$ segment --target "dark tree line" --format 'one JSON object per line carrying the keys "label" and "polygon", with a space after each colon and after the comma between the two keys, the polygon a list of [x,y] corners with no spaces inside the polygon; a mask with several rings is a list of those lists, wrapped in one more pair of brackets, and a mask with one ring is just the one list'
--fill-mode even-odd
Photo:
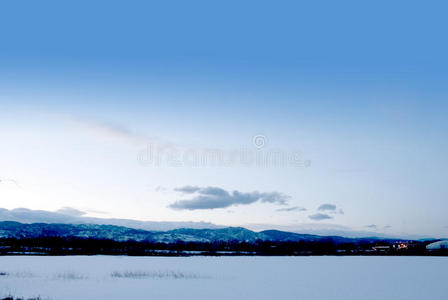
{"label": "dark tree line", "polygon": [[[186,242],[180,241],[172,243],[126,241],[122,242],[104,239],[48,237],[41,238],[11,239],[0,239],[0,255],[28,254],[45,255],[94,255],[98,254],[109,255],[123,255],[154,256],[158,255],[169,256],[208,255],[371,255],[412,255],[445,254],[439,252],[427,253],[424,243],[414,243],[412,248],[404,250],[395,250],[389,241],[379,241],[363,240],[347,243],[337,243],[330,238],[316,241],[283,242],[267,241],[257,241],[252,243],[237,241],[220,241],[207,243],[203,242]],[[374,250],[375,245],[391,245],[389,250],[379,252]]]}

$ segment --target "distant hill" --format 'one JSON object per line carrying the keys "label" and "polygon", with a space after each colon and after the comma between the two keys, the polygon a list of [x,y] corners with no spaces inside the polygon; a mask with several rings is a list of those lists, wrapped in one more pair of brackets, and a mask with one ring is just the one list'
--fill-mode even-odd
{"label": "distant hill", "polygon": [[274,230],[267,230],[259,232],[255,232],[241,227],[231,227],[212,229],[199,229],[183,228],[164,231],[151,231],[139,229],[135,229],[122,226],[94,224],[73,224],[37,223],[27,224],[11,221],[4,221],[0,223],[0,238],[14,238],[18,239],[29,238],[50,237],[107,239],[121,242],[126,241],[172,243],[181,242],[199,242],[206,243],[235,241],[253,243],[257,241],[292,242],[309,241],[321,241],[330,240],[334,243],[338,244],[345,243],[358,243],[362,241],[381,240],[378,238],[349,238],[334,236],[323,236],[293,233],[289,232]]}
{"label": "distant hill", "polygon": [[[168,231],[178,229],[220,229],[229,227],[208,222],[174,221],[144,221],[129,219],[105,218],[97,218],[87,216],[88,212],[68,207],[64,207],[56,211],[35,210],[24,208],[20,208],[10,209],[0,208],[0,221],[13,221],[26,224],[38,223],[59,224],[70,224],[79,225],[83,224],[102,225],[112,225],[148,231]],[[418,235],[403,235],[395,236],[373,231],[357,231],[342,226],[319,224],[313,224],[293,226],[284,226],[264,224],[246,224],[250,229],[258,232],[262,230],[275,228],[275,231],[267,230],[265,235],[275,235],[276,238],[280,238],[280,232],[288,232],[285,236],[288,240],[299,238],[299,236],[290,235],[292,231],[310,239],[313,236],[327,236],[353,238],[365,238],[376,237],[379,239],[392,239],[399,238],[405,240],[415,240],[424,238],[426,240],[435,240],[431,237]]]}

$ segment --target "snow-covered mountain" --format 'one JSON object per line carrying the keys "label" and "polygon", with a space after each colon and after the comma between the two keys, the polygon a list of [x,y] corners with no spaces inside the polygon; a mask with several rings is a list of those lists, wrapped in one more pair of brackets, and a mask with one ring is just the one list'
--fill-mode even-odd
{"label": "snow-covered mountain", "polygon": [[[67,207],[55,211],[34,210],[23,208],[8,209],[0,208],[0,221],[13,221],[26,224],[37,223],[47,223],[70,224],[79,225],[83,224],[100,225],[110,225],[121,226],[134,229],[139,229],[149,231],[168,231],[178,229],[221,229],[229,227],[227,226],[218,225],[208,222],[196,222],[180,221],[176,222],[164,221],[144,221],[128,219],[86,217],[88,212]],[[383,239],[393,239],[398,237],[407,240],[414,240],[424,238],[432,240],[433,237],[399,234],[395,235],[385,234],[380,232],[364,231],[356,231],[347,227],[333,224],[304,224],[292,226],[285,226],[270,224],[243,224],[239,225],[256,232],[260,232],[275,228],[278,232],[299,233],[303,236],[335,236],[351,238],[366,238],[377,237]]]}
{"label": "snow-covered mountain", "polygon": [[334,237],[328,237],[271,230],[256,232],[240,227],[232,227],[212,229],[190,229],[184,228],[165,231],[150,231],[139,229],[135,229],[121,226],[94,224],[56,224],[40,223],[26,224],[10,221],[4,221],[0,223],[0,238],[26,238],[49,237],[71,237],[86,238],[109,239],[117,241],[127,241],[132,240],[141,242],[144,241],[152,242],[173,243],[180,241],[189,242],[243,241],[252,243],[258,240],[267,241],[321,241],[329,238],[338,243],[354,241],[354,239],[332,236]]}
{"label": "snow-covered mountain", "polygon": [[448,240],[442,240],[430,244],[425,247],[429,250],[433,250],[448,249]]}

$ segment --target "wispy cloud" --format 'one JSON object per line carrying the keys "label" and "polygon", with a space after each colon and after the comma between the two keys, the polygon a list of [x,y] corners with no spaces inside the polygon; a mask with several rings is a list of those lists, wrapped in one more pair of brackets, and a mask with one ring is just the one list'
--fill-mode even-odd
{"label": "wispy cloud", "polygon": [[299,211],[306,211],[307,209],[303,207],[298,206],[294,206],[294,207],[281,208],[276,210],[276,211],[281,212]]}
{"label": "wispy cloud", "polygon": [[286,205],[290,197],[278,192],[263,193],[257,191],[246,193],[241,192],[237,190],[230,192],[218,187],[203,187],[203,188],[187,186],[174,189],[176,191],[186,194],[194,194],[193,198],[184,200],[180,200],[175,202],[168,207],[179,210],[194,210],[209,209],[226,208],[231,206],[244,205],[248,205],[257,202],[268,203],[272,203],[280,205]]}
{"label": "wispy cloud", "polygon": [[313,220],[319,221],[328,219],[332,219],[333,217],[327,214],[321,213],[318,213],[310,215],[308,217]]}
{"label": "wispy cloud", "polygon": [[3,183],[10,183],[16,186],[17,187],[21,188],[21,187],[18,181],[14,179],[12,179],[0,178],[0,184]]}
{"label": "wispy cloud", "polygon": [[337,207],[337,206],[333,204],[323,204],[318,207],[319,212],[320,211],[335,211]]}
{"label": "wispy cloud", "polygon": [[139,146],[145,145],[153,140],[153,139],[147,136],[139,134],[133,131],[129,128],[124,126],[117,123],[102,121],[93,120],[77,117],[79,118],[73,118],[74,122],[88,133],[108,139],[112,139],[120,141],[124,143],[129,144],[135,146]]}
{"label": "wispy cloud", "polygon": [[325,204],[320,205],[317,210],[320,211],[330,214],[338,214],[343,215],[344,213],[344,212],[341,208],[337,209],[337,206],[334,204],[325,203]]}
{"label": "wispy cloud", "polygon": [[199,191],[202,188],[195,186],[182,186],[184,187],[179,187],[174,189],[174,191],[183,193],[188,194],[194,193]]}

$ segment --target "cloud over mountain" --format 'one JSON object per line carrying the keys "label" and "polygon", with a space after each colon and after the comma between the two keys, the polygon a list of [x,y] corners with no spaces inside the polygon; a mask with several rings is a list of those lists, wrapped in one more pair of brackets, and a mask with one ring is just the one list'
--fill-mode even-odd
{"label": "cloud over mountain", "polygon": [[79,210],[71,207],[64,207],[60,209],[55,212],[65,215],[77,217],[82,216],[86,214],[86,212],[82,211]]}
{"label": "cloud over mountain", "polygon": [[[153,230],[170,230],[180,228],[194,228],[198,229],[209,228],[219,228],[224,227],[206,222],[187,222],[151,221],[143,221],[128,219],[97,218],[85,216],[88,212],[69,207],[65,207],[55,211],[34,210],[23,208],[9,209],[0,208],[0,221],[14,221],[24,223],[50,223],[73,224],[91,224],[123,226],[136,229]],[[100,211],[99,213],[105,213]]]}

